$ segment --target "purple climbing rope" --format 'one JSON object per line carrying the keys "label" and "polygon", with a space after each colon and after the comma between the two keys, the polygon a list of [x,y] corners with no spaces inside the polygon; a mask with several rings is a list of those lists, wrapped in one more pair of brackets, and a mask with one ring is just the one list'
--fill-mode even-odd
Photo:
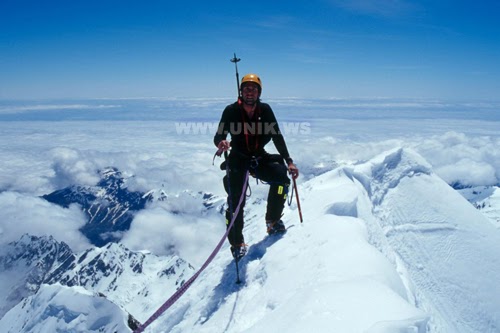
{"label": "purple climbing rope", "polygon": [[174,293],[167,301],[156,310],[156,312],[139,327],[133,333],[141,333],[153,322],[169,308],[185,293],[198,277],[208,266],[212,261],[220,250],[232,227],[237,216],[244,198],[246,194],[245,190],[248,182],[248,176],[249,174],[247,170],[245,178],[242,192],[235,212],[228,227],[227,228],[225,233],[215,248],[205,262],[197,272]]}

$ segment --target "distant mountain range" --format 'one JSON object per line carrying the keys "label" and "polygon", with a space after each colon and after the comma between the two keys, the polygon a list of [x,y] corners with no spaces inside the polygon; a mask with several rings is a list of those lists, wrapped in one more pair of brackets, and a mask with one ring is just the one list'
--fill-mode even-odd
{"label": "distant mountain range", "polygon": [[123,232],[129,229],[135,213],[145,208],[146,203],[152,201],[153,197],[152,193],[145,194],[141,192],[129,191],[126,185],[126,180],[120,171],[115,168],[109,168],[104,170],[100,171],[101,180],[94,186],[85,186],[74,185],[42,196],[45,200],[54,203],[63,207],[67,207],[72,204],[79,204],[88,217],[88,222],[81,228],[81,232],[89,239],[91,243],[97,246],[102,246],[110,242],[115,242],[120,240]]}
{"label": "distant mountain range", "polygon": [[[66,243],[58,241],[51,236],[39,237],[25,234],[18,241],[12,242],[2,248],[0,252],[0,300],[0,318],[24,299],[31,299],[47,285],[59,285],[69,287],[83,287],[92,294],[84,297],[104,297],[114,304],[125,313],[149,313],[152,307],[159,306],[165,299],[152,297],[154,289],[166,294],[174,293],[193,273],[194,267],[176,255],[161,257],[152,254],[132,251],[118,243],[124,231],[129,229],[135,213],[145,208],[147,203],[157,200],[167,200],[167,195],[161,190],[153,190],[146,193],[127,190],[127,180],[120,171],[114,167],[100,171],[101,180],[94,186],[86,186],[74,185],[42,196],[46,200],[66,208],[73,204],[79,205],[88,218],[87,223],[79,230],[96,246],[81,253],[74,253]],[[211,209],[215,207],[213,195],[205,193],[195,193],[202,200],[204,209]],[[132,327],[137,324],[137,320],[129,315],[128,325]],[[65,289],[58,289],[55,293],[66,293]],[[143,321],[147,318],[137,318]]]}
{"label": "distant mountain range", "polygon": [[[159,257],[149,253],[134,252],[117,243],[109,243],[101,248],[96,247],[79,254],[74,254],[66,243],[57,241],[52,237],[39,237],[24,235],[19,241],[10,243],[3,249],[0,258],[0,281],[4,282],[0,290],[0,296],[4,301],[0,310],[0,318],[23,299],[36,294],[44,284],[54,285],[58,284],[70,287],[82,287],[93,293],[95,297],[104,297],[112,302],[128,313],[143,313],[152,306],[160,306],[162,299],[156,300],[150,297],[154,290],[161,290],[167,294],[175,292],[194,272],[194,268],[188,263],[177,256]],[[130,323],[137,322],[131,316]]]}
{"label": "distant mountain range", "polygon": [[[118,169],[110,167],[99,172],[101,179],[95,186],[87,186],[73,185],[42,196],[45,200],[66,208],[73,204],[79,204],[88,218],[87,222],[80,230],[92,244],[100,247],[112,242],[117,242],[121,240],[123,233],[129,229],[135,214],[145,208],[147,204],[156,201],[164,201],[169,198],[163,190],[151,190],[147,192],[130,191],[127,186],[127,179]],[[198,192],[189,194],[200,198],[205,209],[215,209],[220,202],[213,194],[209,193]],[[174,209],[172,213],[178,213]]]}

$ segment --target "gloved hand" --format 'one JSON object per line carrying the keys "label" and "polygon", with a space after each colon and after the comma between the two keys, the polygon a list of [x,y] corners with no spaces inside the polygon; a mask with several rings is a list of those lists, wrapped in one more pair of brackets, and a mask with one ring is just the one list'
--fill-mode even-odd
{"label": "gloved hand", "polygon": [[299,170],[293,162],[288,164],[288,172],[292,175],[293,179],[297,179],[299,176]]}

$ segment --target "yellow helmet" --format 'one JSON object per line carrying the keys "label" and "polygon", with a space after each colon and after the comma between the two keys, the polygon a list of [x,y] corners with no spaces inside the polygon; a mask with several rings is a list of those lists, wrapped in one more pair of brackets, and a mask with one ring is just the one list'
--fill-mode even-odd
{"label": "yellow helmet", "polygon": [[255,83],[259,86],[259,90],[261,93],[262,89],[262,84],[261,80],[258,75],[254,74],[247,74],[242,78],[240,87],[244,86],[242,85],[249,82],[251,82]]}

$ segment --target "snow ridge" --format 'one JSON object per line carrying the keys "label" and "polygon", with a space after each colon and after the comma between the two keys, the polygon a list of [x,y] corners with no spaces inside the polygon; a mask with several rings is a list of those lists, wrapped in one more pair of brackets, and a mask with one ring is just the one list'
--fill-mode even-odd
{"label": "snow ridge", "polygon": [[432,173],[432,167],[417,153],[410,149],[398,148],[382,154],[374,158],[368,162],[357,166],[352,170],[349,168],[344,169],[358,180],[364,186],[374,205],[379,205],[383,200],[388,191],[398,186],[403,178],[417,176],[421,174],[426,174],[428,175]]}
{"label": "snow ridge", "polygon": [[[278,331],[297,332],[311,331],[326,332],[497,332],[500,324],[500,294],[491,295],[500,276],[500,264],[497,256],[492,261],[492,254],[499,252],[500,242],[498,233],[480,213],[433,172],[429,164],[414,151],[396,148],[359,165],[334,169],[301,184],[302,207],[305,219],[303,224],[298,223],[296,211],[288,212],[284,218],[288,231],[280,240],[266,237],[262,221],[265,204],[256,198],[247,207],[244,234],[250,246],[248,254],[241,262],[242,285],[235,285],[235,267],[228,254],[223,252],[206,271],[205,279],[199,282],[175,305],[152,325],[148,332],[274,332]],[[477,276],[476,271],[491,273]]]}
{"label": "snow ridge", "polygon": [[[246,224],[243,232],[250,251],[240,262],[241,285],[236,285],[235,267],[227,244],[185,295],[148,328],[145,332],[227,332],[264,333],[282,331],[293,333],[306,331],[351,333],[434,332],[498,332],[500,328],[500,292],[495,286],[500,277],[500,236],[497,229],[479,211],[435,174],[429,164],[411,149],[393,149],[359,165],[338,167],[300,184],[304,223],[299,222],[295,204],[288,208],[284,217],[287,233],[279,237],[267,235],[264,220],[266,202],[260,196],[261,188],[255,189],[245,208]],[[55,329],[77,332],[120,329],[126,315],[125,310],[143,322],[194,272],[194,268],[178,257],[163,258],[129,250],[121,244],[110,243],[103,247],[92,249],[56,262],[45,276],[51,286],[42,285],[36,294],[27,297],[0,320],[0,326],[19,329],[18,322],[34,330]],[[207,210],[220,207],[221,198],[200,193],[204,207],[188,205],[203,217]],[[170,199],[172,211],[183,209],[184,198],[192,197],[191,192],[175,200]],[[98,307],[105,307],[110,317],[95,317]],[[98,303],[95,295],[105,295],[106,304]],[[26,237],[20,244],[32,243]]]}
{"label": "snow ridge", "polygon": [[[353,173],[357,175],[356,179],[370,179],[364,184],[372,203],[373,217],[370,222],[378,225],[370,230],[380,230],[386,247],[383,253],[395,255],[393,260],[408,288],[409,297],[415,299],[415,305],[432,314],[429,326],[432,332],[497,332],[500,328],[500,291],[491,296],[492,290],[498,290],[494,281],[500,280],[500,258],[491,255],[499,251],[500,235],[483,215],[440,178],[436,176],[426,162],[413,151],[400,149],[374,159],[364,165],[356,166]],[[489,274],[476,274],[483,271]]]}

